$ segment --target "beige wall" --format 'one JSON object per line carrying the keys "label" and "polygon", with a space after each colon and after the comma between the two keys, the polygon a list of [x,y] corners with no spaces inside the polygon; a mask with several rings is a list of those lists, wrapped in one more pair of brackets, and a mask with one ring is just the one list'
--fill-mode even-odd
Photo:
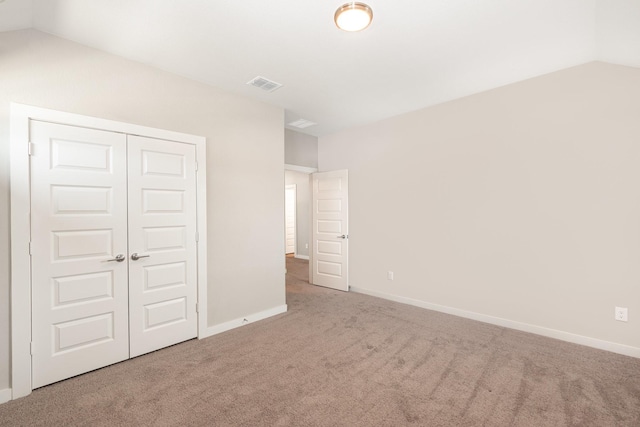
{"label": "beige wall", "polygon": [[[350,185],[350,284],[369,292],[410,299],[548,329],[630,346],[640,351],[640,70],[601,63],[591,63],[318,139],[320,171],[348,168]],[[629,323],[614,321],[615,305],[629,308]],[[387,271],[395,271],[395,281],[387,281]]]}
{"label": "beige wall", "polygon": [[285,129],[285,164],[303,166],[313,168],[317,168],[318,164],[318,141],[317,137],[300,133],[289,129]]}
{"label": "beige wall", "polygon": [[0,33],[0,390],[9,386],[9,158],[9,105],[11,101],[42,107],[204,136],[207,140],[208,206],[208,324],[212,326],[285,304],[283,244],[284,191],[283,167],[284,151],[283,110],[237,96],[137,63],[31,30]]}
{"label": "beige wall", "polygon": [[309,174],[295,171],[285,171],[285,185],[296,184],[296,243],[297,247],[296,251],[296,255],[309,257],[309,249],[308,249],[310,233],[310,203],[311,205],[310,193]]}
{"label": "beige wall", "polygon": [[595,36],[596,58],[602,61],[629,66],[640,67],[640,2],[636,0],[595,0]]}

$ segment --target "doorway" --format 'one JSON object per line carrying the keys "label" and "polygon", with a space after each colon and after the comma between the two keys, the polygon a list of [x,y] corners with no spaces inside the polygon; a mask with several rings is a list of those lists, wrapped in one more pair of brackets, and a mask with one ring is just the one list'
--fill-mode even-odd
{"label": "doorway", "polygon": [[[309,260],[309,254],[311,230],[311,198],[310,175],[316,169],[290,165],[285,165],[285,243],[285,254],[291,254],[298,259]],[[292,210],[296,210],[292,221],[290,214]],[[290,229],[292,222],[295,222],[294,229]],[[288,204],[295,198],[293,206]],[[293,233],[296,236],[292,239]]]}

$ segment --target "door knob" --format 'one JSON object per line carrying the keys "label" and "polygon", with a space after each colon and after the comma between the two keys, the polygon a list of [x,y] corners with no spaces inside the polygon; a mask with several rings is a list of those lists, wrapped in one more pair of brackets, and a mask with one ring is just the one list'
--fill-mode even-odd
{"label": "door knob", "polygon": [[114,261],[119,262],[123,262],[125,259],[126,258],[125,255],[121,254],[117,254],[115,258],[106,260],[106,262],[110,262]]}
{"label": "door knob", "polygon": [[151,257],[149,256],[151,255],[139,255],[138,253],[134,253],[131,255],[131,259],[135,261],[141,258]]}

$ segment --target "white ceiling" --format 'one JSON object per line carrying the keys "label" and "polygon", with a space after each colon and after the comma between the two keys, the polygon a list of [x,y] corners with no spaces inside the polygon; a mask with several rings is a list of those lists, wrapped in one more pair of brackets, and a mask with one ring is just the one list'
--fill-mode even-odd
{"label": "white ceiling", "polygon": [[[373,24],[362,33],[348,33],[338,30],[333,23],[333,12],[346,0],[0,0],[0,31],[31,27],[284,108],[288,123],[301,117],[318,123],[302,132],[319,136],[475,93],[564,68],[598,59],[640,67],[640,0],[367,0],[374,12]],[[259,75],[285,85],[271,94],[244,84]]]}

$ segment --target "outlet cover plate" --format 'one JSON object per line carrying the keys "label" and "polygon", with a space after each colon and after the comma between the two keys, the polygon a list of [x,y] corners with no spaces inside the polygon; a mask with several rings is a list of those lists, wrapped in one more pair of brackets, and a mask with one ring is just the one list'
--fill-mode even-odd
{"label": "outlet cover plate", "polygon": [[628,320],[628,310],[627,308],[619,307],[615,307],[615,320],[625,322],[629,321]]}

